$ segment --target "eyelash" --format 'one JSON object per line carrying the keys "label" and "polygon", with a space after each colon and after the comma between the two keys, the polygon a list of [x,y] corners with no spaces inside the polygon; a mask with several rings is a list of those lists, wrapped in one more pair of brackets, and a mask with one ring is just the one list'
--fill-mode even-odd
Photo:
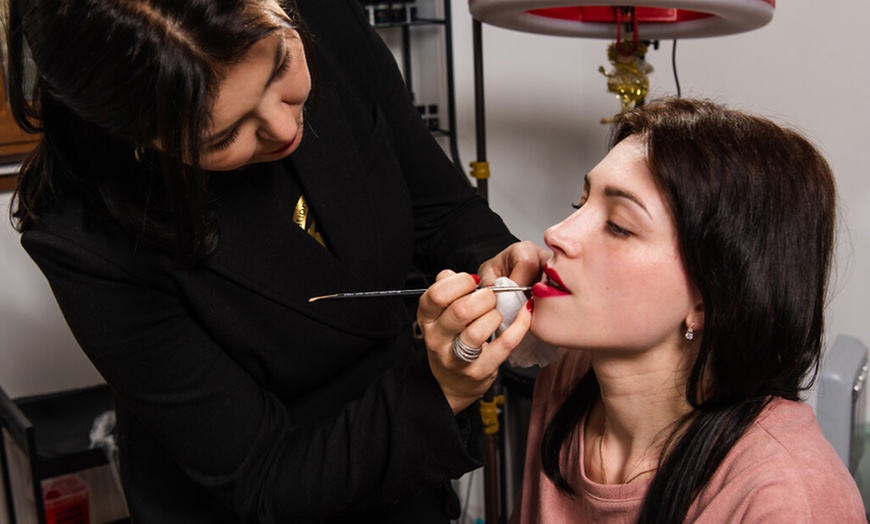
{"label": "eyelash", "polygon": [[281,77],[289,70],[291,63],[290,51],[288,49],[281,65],[275,76],[275,78]]}
{"label": "eyelash", "polygon": [[607,224],[613,234],[620,237],[627,238],[632,236],[631,232],[619,226],[611,221],[607,221]]}
{"label": "eyelash", "polygon": [[230,135],[226,138],[216,143],[211,145],[210,148],[215,151],[219,151],[224,150],[231,146],[237,139],[239,134],[238,129],[239,128],[235,128]]}

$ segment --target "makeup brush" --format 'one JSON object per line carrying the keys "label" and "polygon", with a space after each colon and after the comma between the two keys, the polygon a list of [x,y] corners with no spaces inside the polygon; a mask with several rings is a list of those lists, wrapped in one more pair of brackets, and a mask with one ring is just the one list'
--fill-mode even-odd
{"label": "makeup brush", "polygon": [[[379,291],[353,292],[339,293],[327,295],[311,297],[308,302],[330,299],[374,298],[378,298],[402,296],[420,296],[426,291],[425,287],[420,289],[381,290]],[[498,287],[490,286],[485,286],[477,289],[489,289],[496,293],[503,292],[525,292],[531,290],[532,286],[502,286]]]}

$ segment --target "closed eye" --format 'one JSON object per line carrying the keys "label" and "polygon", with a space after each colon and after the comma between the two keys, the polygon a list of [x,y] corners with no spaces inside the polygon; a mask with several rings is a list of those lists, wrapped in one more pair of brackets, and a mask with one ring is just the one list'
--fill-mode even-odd
{"label": "closed eye", "polygon": [[220,151],[224,150],[228,148],[238,139],[239,133],[238,127],[235,127],[230,135],[216,143],[209,146],[209,149],[216,151]]}
{"label": "closed eye", "polygon": [[277,78],[275,79],[282,77],[290,69],[291,61],[290,53],[289,49],[288,49],[279,68],[272,77]]}
{"label": "closed eye", "polygon": [[607,225],[613,235],[626,238],[633,236],[632,232],[625,229],[613,222],[608,220]]}

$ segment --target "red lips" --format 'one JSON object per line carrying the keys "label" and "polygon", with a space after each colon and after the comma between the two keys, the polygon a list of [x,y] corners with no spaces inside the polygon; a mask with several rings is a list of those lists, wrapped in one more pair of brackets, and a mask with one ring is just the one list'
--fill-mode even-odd
{"label": "red lips", "polygon": [[267,153],[270,155],[281,153],[285,151],[290,147],[292,146],[295,140],[294,138],[294,140],[287,143],[285,145],[278,149],[274,151]]}
{"label": "red lips", "polygon": [[544,298],[569,295],[570,291],[564,284],[556,271],[549,267],[545,267],[544,272],[547,278],[546,284],[543,282],[537,283],[533,286],[532,293],[534,297]]}

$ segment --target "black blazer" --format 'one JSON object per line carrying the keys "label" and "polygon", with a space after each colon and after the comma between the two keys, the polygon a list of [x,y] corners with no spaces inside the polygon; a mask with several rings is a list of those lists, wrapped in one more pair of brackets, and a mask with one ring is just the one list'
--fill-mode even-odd
{"label": "black blazer", "polygon": [[[411,103],[392,55],[369,25],[357,0],[298,0],[303,19],[314,38],[315,95],[309,103],[304,139],[286,164],[264,165],[213,176],[220,235],[218,250],[194,270],[178,271],[160,254],[144,248],[70,193],[37,225],[22,233],[22,244],[47,277],[69,325],[84,351],[117,394],[123,482],[135,522],[291,522],[328,519],[366,510],[372,522],[446,520],[434,488],[482,464],[477,412],[455,418],[428,368],[425,351],[414,349],[410,315],[401,299],[308,302],[309,297],[333,292],[399,288],[414,267],[432,272],[445,267],[470,271],[515,240],[440,149]],[[295,173],[329,246],[325,249],[289,220],[293,203],[281,198],[288,173]]]}

